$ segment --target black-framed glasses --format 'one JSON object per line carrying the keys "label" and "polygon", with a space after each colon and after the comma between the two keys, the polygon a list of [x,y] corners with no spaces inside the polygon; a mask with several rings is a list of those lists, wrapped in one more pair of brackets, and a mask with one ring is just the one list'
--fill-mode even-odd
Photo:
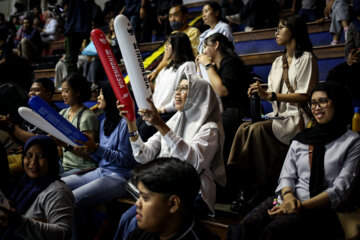
{"label": "black-framed glasses", "polygon": [[318,107],[319,105],[320,109],[324,109],[327,108],[329,100],[328,98],[321,98],[317,101],[313,100],[310,102],[310,106],[311,110],[315,110],[316,108],[317,105]]}
{"label": "black-framed glasses", "polygon": [[24,158],[29,159],[33,158],[34,155],[36,157],[34,158],[38,160],[41,159],[45,158],[47,157],[43,154],[39,154],[35,153],[36,154],[30,153],[28,153],[24,155]]}
{"label": "black-framed glasses", "polygon": [[180,91],[182,93],[184,93],[188,91],[188,87],[186,86],[178,86],[178,87],[174,89],[176,93],[177,92]]}

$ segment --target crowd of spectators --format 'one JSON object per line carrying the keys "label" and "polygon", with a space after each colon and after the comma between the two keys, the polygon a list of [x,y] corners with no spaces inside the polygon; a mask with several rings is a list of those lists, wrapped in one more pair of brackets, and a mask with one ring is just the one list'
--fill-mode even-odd
{"label": "crowd of spectators", "polygon": [[[189,11],[180,1],[129,0],[105,2],[104,12],[94,1],[65,0],[59,5],[50,5],[44,11],[36,6],[28,13],[21,4],[16,4],[17,9],[8,22],[0,13],[0,239],[91,239],[98,233],[88,227],[93,225],[93,209],[99,205],[128,195],[129,188],[135,188],[136,204],[121,214],[114,239],[219,239],[203,227],[199,219],[216,215],[215,206],[216,201],[233,202],[233,208],[244,217],[239,224],[229,227],[227,239],[284,239],[295,231],[295,239],[303,239],[303,235],[329,239],[340,238],[346,235],[335,215],[339,209],[348,210],[359,207],[357,198],[360,154],[360,136],[349,129],[353,112],[351,100],[359,98],[360,24],[360,0],[350,2],[345,0],[311,1],[226,0],[206,2],[202,7],[201,30],[189,25]],[[114,30],[114,19],[119,13],[127,16],[139,42],[164,39],[162,60],[146,75],[151,83],[153,98],[148,98],[149,109],[138,109],[135,99],[132,106],[125,106],[116,99],[90,37],[90,31],[96,27],[105,31],[107,40],[120,64],[121,55]],[[282,54],[273,61],[266,85],[256,80],[236,52],[233,31],[234,24],[243,25],[246,32],[274,26],[276,44],[283,48]],[[27,105],[27,100],[34,96],[40,97],[87,137],[87,141],[76,141],[80,145],[74,147],[46,133],[19,116],[18,107]],[[345,62],[332,69],[324,83],[319,83],[318,59],[314,54],[306,23],[313,21],[323,21],[323,16],[331,19],[332,46],[340,42],[342,28],[345,35]],[[57,63],[55,81],[45,78],[33,79],[33,67],[41,57],[48,44],[59,39],[64,39],[65,52]],[[252,95],[270,103],[273,110],[257,122],[249,120]],[[58,108],[51,100],[56,89],[60,89],[64,107]],[[89,109],[85,104],[93,94],[97,95],[96,110]],[[248,201],[245,196],[250,188],[259,188],[262,192]],[[286,5],[293,14],[279,17],[278,13]],[[134,108],[136,119],[129,119],[125,109]]]}

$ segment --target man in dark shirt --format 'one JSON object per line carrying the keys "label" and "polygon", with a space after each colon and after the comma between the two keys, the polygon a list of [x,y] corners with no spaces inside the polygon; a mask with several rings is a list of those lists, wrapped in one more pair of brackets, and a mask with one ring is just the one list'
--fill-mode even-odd
{"label": "man in dark shirt", "polygon": [[128,236],[128,240],[180,239],[185,240],[205,239],[210,240],[219,239],[218,236],[214,235],[199,222],[193,215],[193,204],[200,188],[200,179],[198,174],[193,166],[177,159],[171,158],[160,158],[154,160],[135,169],[133,175],[134,179],[139,191],[140,196],[136,203],[137,209],[137,228]]}
{"label": "man in dark shirt", "polygon": [[34,60],[41,55],[42,48],[42,44],[41,37],[39,31],[35,28],[33,28],[33,20],[29,17],[25,17],[23,21],[22,31],[20,34],[20,41],[18,45],[18,54],[19,56],[28,60]]}

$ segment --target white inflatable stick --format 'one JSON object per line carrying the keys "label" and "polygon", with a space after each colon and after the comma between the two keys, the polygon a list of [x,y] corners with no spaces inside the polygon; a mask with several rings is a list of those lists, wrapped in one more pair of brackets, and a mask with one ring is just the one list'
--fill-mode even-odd
{"label": "white inflatable stick", "polygon": [[126,70],[128,74],[136,102],[139,108],[150,109],[150,105],[146,99],[148,98],[152,99],[152,95],[149,82],[146,75],[139,47],[137,43],[136,39],[129,21],[125,16],[120,14],[115,18],[114,22],[114,26],[115,32],[120,49],[125,65]]}

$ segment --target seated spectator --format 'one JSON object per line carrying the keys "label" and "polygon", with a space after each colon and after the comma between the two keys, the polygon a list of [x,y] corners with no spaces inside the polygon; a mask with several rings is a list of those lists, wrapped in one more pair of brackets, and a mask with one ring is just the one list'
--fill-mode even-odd
{"label": "seated spectator", "polygon": [[18,16],[12,16],[12,21],[11,21],[14,26],[15,26],[17,32],[20,28],[21,26],[20,20]]}
{"label": "seated spectator", "polygon": [[268,90],[263,89],[258,81],[250,86],[248,92],[249,96],[253,93],[257,93],[262,100],[270,101],[272,104],[273,111],[267,115],[275,119],[257,122],[253,124],[249,122],[243,123],[236,132],[229,157],[228,164],[236,164],[240,169],[237,175],[241,177],[241,182],[244,186],[254,184],[265,185],[267,190],[272,192],[278,178],[287,151],[291,140],[300,130],[306,127],[311,117],[306,103],[309,99],[309,94],[311,90],[318,82],[318,68],[316,59],[313,55],[312,50],[312,45],[307,32],[307,26],[301,17],[292,15],[281,19],[278,26],[276,34],[276,41],[278,45],[285,46],[285,50],[282,56],[276,58],[272,65],[268,80]]}
{"label": "seated spectator", "polygon": [[349,91],[352,98],[360,99],[360,93],[359,91],[360,87],[360,83],[358,77],[360,74],[360,11],[360,1],[354,1],[353,11],[354,15],[353,22],[350,24],[347,36],[348,36],[345,46],[345,54],[347,61],[334,67],[332,70],[330,70],[326,80],[339,82],[346,87]]}
{"label": "seated spectator", "polygon": [[[166,67],[160,71],[155,84],[153,95],[154,104],[160,114],[161,118],[166,122],[168,120],[174,115],[176,111],[174,98],[175,90],[181,80],[181,77],[185,74],[195,74],[196,72],[194,58],[189,39],[185,33],[178,32],[171,34],[165,45],[165,51],[164,58],[168,63]],[[141,129],[143,140],[145,141],[158,131],[154,126],[148,126],[141,118],[137,120],[141,125]]]}
{"label": "seated spectator", "polygon": [[[169,13],[169,17],[170,25],[173,31],[172,33],[181,32],[185,33],[189,38],[194,56],[195,56],[199,53],[197,49],[199,44],[199,40],[200,32],[197,28],[193,27],[189,27],[187,22],[189,17],[188,12],[188,10],[184,5],[176,4],[170,8]],[[148,76],[149,81],[153,81],[161,70],[165,67],[166,67],[168,63],[168,59],[165,56],[159,64]]]}
{"label": "seated spectator", "polygon": [[0,230],[3,239],[70,239],[73,216],[73,210],[74,198],[69,188],[63,182],[58,179],[59,169],[57,147],[55,143],[50,137],[43,135],[32,136],[25,144],[24,149],[23,165],[25,172],[21,181],[13,193],[10,198],[15,208],[8,210],[1,209],[5,215],[1,217],[0,226]]}
{"label": "seated spectator", "polygon": [[[62,83],[62,96],[66,105],[70,106],[60,111],[60,114],[79,130],[86,133],[91,139],[98,139],[98,120],[95,114],[89,109],[83,105],[84,102],[90,99],[91,95],[90,87],[85,79],[81,74],[74,73],[67,76]],[[78,149],[73,149],[68,145],[61,143],[63,156],[62,157],[62,165],[65,172],[61,175],[64,177],[72,174],[81,170],[96,167],[96,164],[90,155]]]}
{"label": "seated spectator", "polygon": [[223,35],[219,33],[215,33],[204,40],[204,54],[199,54],[196,59],[197,63],[197,72],[200,72],[199,63],[206,68],[210,83],[217,95],[221,97],[222,107],[223,105],[222,120],[225,133],[224,156],[227,159],[235,133],[245,116],[249,116],[249,100],[247,96],[248,87],[252,80],[249,72],[242,61],[234,51],[234,45]]}
{"label": "seated spectator", "polygon": [[157,20],[159,25],[159,29],[158,30],[157,35],[163,35],[167,36],[170,34],[171,30],[169,15],[168,14],[171,7],[172,6],[177,4],[182,6],[183,2],[182,0],[163,0],[161,1],[157,1]]}
{"label": "seated spectator", "polygon": [[115,198],[123,197],[127,195],[125,188],[126,183],[130,176],[130,172],[137,163],[134,159],[129,139],[129,133],[127,127],[126,120],[120,117],[116,107],[116,98],[109,82],[100,82],[100,93],[98,97],[98,108],[105,111],[105,117],[100,123],[100,140],[97,144],[95,140],[88,135],[89,140],[86,142],[81,142],[85,145],[77,147],[78,150],[83,150],[92,156],[95,161],[99,163],[99,167],[94,170],[79,176],[75,174],[62,178],[62,179],[73,191],[75,198],[75,217],[76,229],[74,229],[74,236],[78,239],[89,239],[95,236],[88,236],[92,232],[87,229],[90,224],[91,216],[90,208],[102,203],[106,203]]}
{"label": "seated spectator", "polygon": [[208,37],[215,33],[220,33],[224,35],[224,36],[228,38],[228,40],[234,44],[234,40],[233,38],[232,31],[229,25],[221,21],[221,9],[220,5],[216,2],[207,2],[204,6],[202,12],[202,18],[204,22],[204,24],[209,26],[210,28],[202,33],[199,38],[200,40],[198,48],[198,53],[203,53],[204,49],[204,40]]}
{"label": "seated spectator", "polygon": [[44,43],[48,43],[48,42],[56,40],[58,36],[57,35],[57,27],[58,23],[53,13],[48,10],[44,12],[45,16],[45,24],[43,29],[41,33],[41,38]]}
{"label": "seated spectator", "polygon": [[344,29],[344,33],[345,41],[347,40],[347,34],[349,25],[350,15],[349,16],[350,10],[349,1],[347,0],[329,0],[326,5],[324,12],[325,17],[331,17],[331,21],[330,32],[333,36],[333,41],[329,44],[333,45],[337,45],[339,41],[342,28]]}
{"label": "seated spectator", "polygon": [[192,165],[173,158],[160,158],[152,161],[135,169],[133,175],[140,193],[140,198],[136,201],[137,213],[137,228],[129,235],[128,240],[149,239],[203,239],[212,240],[219,239],[218,236],[214,235],[197,220],[193,213],[193,204],[200,188],[200,180],[197,172]]}
{"label": "seated spectator", "polygon": [[317,122],[315,127],[303,130],[293,140],[285,160],[274,196],[270,197],[245,216],[238,226],[229,228],[228,239],[288,239],[290,234],[292,239],[340,239],[344,238],[340,223],[335,212],[340,207],[349,200],[348,196],[354,188],[355,179],[359,176],[359,167],[360,141],[359,135],[348,129],[353,113],[349,96],[346,90],[340,85],[335,83],[325,82],[314,88],[311,95],[311,107],[312,113]]}
{"label": "seated spectator", "polygon": [[39,16],[35,16],[33,19],[33,28],[37,29],[37,30],[41,33],[44,28],[44,24],[40,21],[40,17]]}
{"label": "seated spectator", "polygon": [[[4,116],[0,115],[0,123],[7,124],[7,131],[10,135],[14,137],[23,144],[31,137],[37,134],[46,134],[45,132],[29,123],[24,120],[21,124],[18,125],[13,122],[12,121],[9,116]],[[59,109],[53,104],[51,100],[55,90],[53,83],[50,79],[46,78],[41,78],[33,81],[30,89],[28,95],[30,99],[33,96],[38,96],[48,103],[48,104],[57,110]]]}
{"label": "seated spectator", "polygon": [[[161,118],[156,108],[149,99],[152,109],[139,109],[139,114],[143,116],[143,120],[147,121],[157,128],[158,132],[144,143],[138,133],[135,121],[127,121],[130,134],[130,140],[132,147],[135,160],[143,164],[149,162],[157,157],[175,157],[194,166],[200,176],[201,183],[200,194],[197,198],[196,209],[198,216],[206,216],[209,214],[214,215],[214,211],[216,195],[216,182],[224,187],[226,180],[222,152],[224,137],[219,106],[216,95],[209,83],[190,74],[187,79],[183,77],[176,89],[175,98],[175,106],[178,111],[166,124]],[[135,216],[135,209],[133,206],[122,216],[115,239],[124,239],[135,226],[135,221],[131,221]],[[121,115],[125,118],[126,111],[122,110],[124,106],[118,105]]]}
{"label": "seated spectator", "polygon": [[28,60],[34,60],[41,55],[42,47],[42,43],[39,31],[35,28],[33,28],[33,20],[29,17],[25,17],[23,21],[23,24],[19,31],[17,35],[17,39],[18,43],[17,48],[18,52],[18,56],[24,58]]}

